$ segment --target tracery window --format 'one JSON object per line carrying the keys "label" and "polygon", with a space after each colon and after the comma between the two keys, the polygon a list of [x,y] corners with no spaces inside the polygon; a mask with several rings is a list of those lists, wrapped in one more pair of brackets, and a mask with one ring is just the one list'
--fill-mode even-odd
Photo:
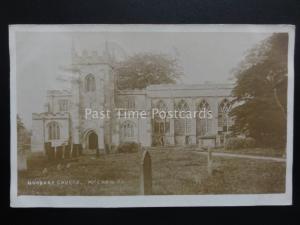
{"label": "tracery window", "polygon": [[229,100],[228,99],[224,99],[219,105],[218,110],[218,124],[219,130],[224,132],[228,132],[230,124],[230,122],[229,113],[231,108],[231,104]]}
{"label": "tracery window", "polygon": [[[175,135],[178,136],[184,136],[190,133],[191,131],[191,119],[186,116],[183,116],[183,118],[179,118],[175,119],[175,125],[174,123],[175,129]],[[179,112],[183,112],[182,115],[183,115],[187,114],[185,113],[191,110],[190,109],[186,101],[182,100],[180,100],[175,106],[175,110]]]}
{"label": "tracery window", "polygon": [[170,125],[170,119],[166,118],[169,116],[167,115],[168,109],[164,101],[163,100],[159,100],[155,105],[154,107],[160,112],[164,112],[161,117],[159,114],[155,114],[155,116],[153,122],[153,134],[158,141],[156,142],[163,142],[159,144],[162,145],[164,144],[162,138],[163,140],[163,136],[167,133],[169,133]]}
{"label": "tracery window", "polygon": [[[210,107],[207,101],[206,100],[202,100],[199,104],[197,108],[197,110],[200,114],[200,115],[198,114],[196,122],[196,130],[197,136],[204,136],[210,133],[211,133],[212,125],[212,119],[207,117],[207,112],[210,111]],[[206,113],[203,113],[204,112]]]}

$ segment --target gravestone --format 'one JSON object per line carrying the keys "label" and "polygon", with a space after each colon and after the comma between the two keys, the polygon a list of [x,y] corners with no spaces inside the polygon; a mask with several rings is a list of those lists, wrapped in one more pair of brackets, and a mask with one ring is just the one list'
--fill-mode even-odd
{"label": "gravestone", "polygon": [[209,146],[208,148],[207,157],[207,171],[209,175],[212,175],[212,162],[213,164],[212,159],[212,150]]}
{"label": "gravestone", "polygon": [[98,147],[97,146],[96,153],[96,157],[99,158],[100,156],[100,151]]}
{"label": "gravestone", "polygon": [[209,176],[212,175],[213,169],[212,148],[213,149],[216,145],[216,136],[214,135],[209,135],[211,136],[206,136],[201,138],[202,146],[205,149],[207,149],[207,172]]}
{"label": "gravestone", "polygon": [[144,151],[142,156],[141,167],[141,194],[144,195],[148,195],[152,194],[152,168],[151,157],[148,151]]}

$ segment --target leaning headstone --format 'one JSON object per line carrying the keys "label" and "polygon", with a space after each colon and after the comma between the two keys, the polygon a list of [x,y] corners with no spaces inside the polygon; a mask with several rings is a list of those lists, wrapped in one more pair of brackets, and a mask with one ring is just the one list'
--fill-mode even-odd
{"label": "leaning headstone", "polygon": [[148,151],[144,151],[142,156],[141,167],[141,185],[140,187],[142,196],[143,195],[148,195],[152,194],[152,168],[151,157]]}

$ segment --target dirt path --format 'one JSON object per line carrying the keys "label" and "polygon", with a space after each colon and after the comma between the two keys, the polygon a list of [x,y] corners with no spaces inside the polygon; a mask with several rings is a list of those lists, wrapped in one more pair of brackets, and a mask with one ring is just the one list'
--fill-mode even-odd
{"label": "dirt path", "polygon": [[[214,156],[225,157],[242,158],[249,159],[263,160],[267,160],[279,162],[286,162],[286,160],[285,158],[273,157],[263,156],[259,156],[243,154],[228,153],[220,152],[212,152],[213,157]],[[201,152],[195,151],[196,153],[203,154],[207,155],[207,152]]]}

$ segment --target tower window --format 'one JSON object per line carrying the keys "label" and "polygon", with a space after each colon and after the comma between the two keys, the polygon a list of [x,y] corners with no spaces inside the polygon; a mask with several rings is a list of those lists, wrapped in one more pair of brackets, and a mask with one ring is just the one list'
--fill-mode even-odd
{"label": "tower window", "polygon": [[60,99],[59,102],[59,110],[62,111],[68,111],[69,109],[69,101],[65,99]]}
{"label": "tower window", "polygon": [[85,79],[85,91],[87,92],[91,92],[95,91],[96,87],[95,79],[94,75],[90,74],[86,76]]}
{"label": "tower window", "polygon": [[121,127],[122,137],[125,138],[130,138],[134,137],[134,130],[135,124],[133,122],[129,121],[125,121],[122,125]]}

